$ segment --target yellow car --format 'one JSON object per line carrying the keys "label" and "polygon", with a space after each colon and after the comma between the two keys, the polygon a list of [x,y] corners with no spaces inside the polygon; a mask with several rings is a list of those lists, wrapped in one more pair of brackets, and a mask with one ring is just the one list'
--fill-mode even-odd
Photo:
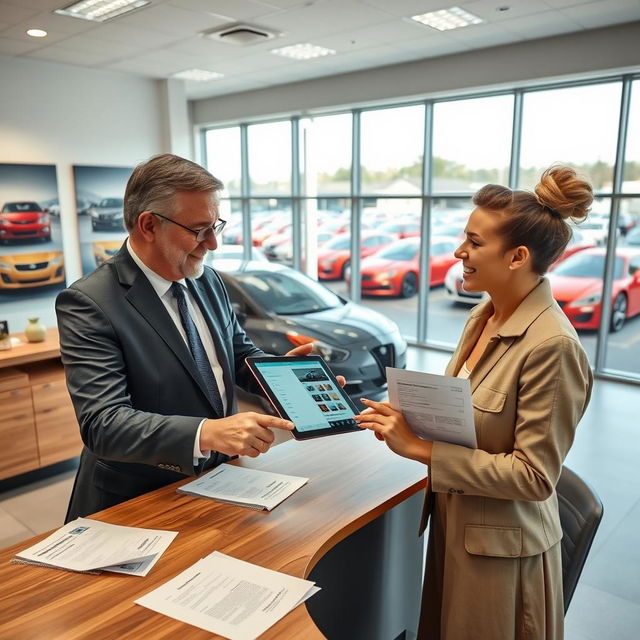
{"label": "yellow car", "polygon": [[65,282],[63,253],[59,251],[49,251],[36,253],[9,255],[0,255],[0,289],[15,289],[45,286]]}
{"label": "yellow car", "polygon": [[105,241],[92,243],[93,245],[93,250],[96,266],[100,266],[104,262],[117,253],[123,243],[122,239],[117,241]]}

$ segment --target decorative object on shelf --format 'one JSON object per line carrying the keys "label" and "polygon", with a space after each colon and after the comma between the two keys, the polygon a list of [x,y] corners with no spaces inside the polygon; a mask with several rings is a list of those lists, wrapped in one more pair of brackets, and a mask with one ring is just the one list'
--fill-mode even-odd
{"label": "decorative object on shelf", "polygon": [[9,334],[8,321],[4,320],[0,320],[0,349],[10,349],[12,346],[11,340]]}
{"label": "decorative object on shelf", "polygon": [[24,333],[28,341],[33,343],[37,342],[41,342],[45,340],[46,334],[46,328],[44,324],[40,323],[39,318],[30,318],[29,323],[25,329]]}

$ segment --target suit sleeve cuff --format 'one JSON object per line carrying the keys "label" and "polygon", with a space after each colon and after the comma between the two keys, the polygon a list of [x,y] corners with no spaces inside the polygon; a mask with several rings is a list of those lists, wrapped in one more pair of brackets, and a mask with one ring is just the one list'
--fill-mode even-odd
{"label": "suit sleeve cuff", "polygon": [[198,466],[203,459],[209,459],[211,451],[201,451],[199,447],[201,430],[206,419],[205,417],[200,423],[196,432],[193,450],[193,460],[194,466]]}

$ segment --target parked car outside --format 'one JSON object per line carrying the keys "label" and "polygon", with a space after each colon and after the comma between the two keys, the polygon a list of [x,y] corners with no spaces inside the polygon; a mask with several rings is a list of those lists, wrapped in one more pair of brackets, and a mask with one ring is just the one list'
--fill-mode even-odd
{"label": "parked car outside", "polygon": [[[605,258],[606,252],[605,248],[592,248],[577,253],[557,265],[549,275],[552,291],[554,297],[576,329],[595,329],[599,327],[602,310],[602,295]],[[612,333],[621,330],[627,320],[640,312],[640,249],[624,247],[617,249],[615,257],[611,299],[609,310],[610,317],[609,326]]]}
{"label": "parked car outside", "polygon": [[640,246],[640,228],[637,227],[628,232],[625,238],[625,244],[628,246]]}
{"label": "parked car outside", "polygon": [[94,242],[92,243],[95,262],[97,267],[99,266],[104,262],[114,255],[119,251],[123,244],[122,239],[117,241],[106,241]]}
{"label": "parked car outside", "polygon": [[420,234],[420,225],[419,221],[411,221],[386,222],[377,227],[377,231],[394,235],[399,239],[414,237],[418,237]]}
{"label": "parked car outside", "polygon": [[[350,233],[342,233],[320,247],[318,251],[318,275],[320,279],[335,280],[344,278],[346,270],[350,264]],[[395,240],[395,236],[365,230],[361,235],[361,258],[367,257]]]}
{"label": "parked car outside", "polygon": [[[468,292],[463,289],[463,270],[461,261],[456,261],[450,268],[445,277],[445,289],[448,298],[458,303],[474,305],[489,298],[485,292]],[[552,265],[551,269],[569,257],[580,251],[597,246],[596,244],[579,229],[572,228],[572,237],[560,258]]]}
{"label": "parked car outside", "polygon": [[[205,263],[211,266],[217,266],[215,263],[219,260],[243,260],[243,246],[234,244],[221,244],[214,251],[210,251],[206,254]],[[267,258],[261,248],[252,246],[250,250],[250,259],[253,261],[267,261]]]}
{"label": "parked car outside", "polygon": [[[419,268],[420,238],[405,238],[394,242],[372,255],[363,259],[361,265],[361,290],[363,295],[411,297],[418,291],[420,273]],[[458,261],[453,254],[459,243],[455,237],[432,237],[430,257],[430,286],[437,286],[443,284],[445,276],[451,265]],[[345,280],[349,283],[350,276],[348,272]]]}
{"label": "parked car outside", "polygon": [[609,230],[609,215],[605,214],[591,213],[585,221],[577,224],[575,228],[579,229],[585,239],[592,241],[596,245],[602,246],[606,244]]}
{"label": "parked car outside", "polygon": [[347,382],[345,390],[358,406],[360,397],[382,398],[387,392],[385,366],[405,368],[407,346],[396,324],[385,316],[340,297],[321,284],[298,271],[277,263],[230,261],[216,261],[215,267],[222,277],[239,320],[252,341],[267,353],[281,355],[296,346],[313,341],[319,354],[324,358],[334,373],[345,376]]}
{"label": "parked car outside", "polygon": [[63,254],[60,250],[34,253],[7,255],[0,256],[0,290],[39,287],[65,282]]}
{"label": "parked car outside", "polygon": [[[290,265],[293,263],[293,245],[290,239],[274,246],[268,242],[266,246],[263,244],[263,248],[268,259],[284,263]],[[330,232],[325,232],[323,228],[317,230],[316,238],[316,242],[318,249],[336,235]]]}
{"label": "parked car outside", "polygon": [[123,198],[108,197],[103,199],[96,205],[90,208],[88,212],[91,218],[92,230],[124,230],[123,209]]}
{"label": "parked car outside", "polygon": [[39,204],[33,201],[16,201],[5,203],[0,212],[0,241],[6,244],[15,241],[38,239],[44,242],[51,240],[51,231],[50,218],[48,212],[42,209]]}

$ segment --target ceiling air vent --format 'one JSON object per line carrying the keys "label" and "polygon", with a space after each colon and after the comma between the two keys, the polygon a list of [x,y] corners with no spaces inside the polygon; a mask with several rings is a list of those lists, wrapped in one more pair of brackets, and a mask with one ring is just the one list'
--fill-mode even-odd
{"label": "ceiling air vent", "polygon": [[263,28],[245,24],[237,23],[220,28],[220,27],[200,33],[202,36],[208,38],[231,44],[244,46],[266,41],[281,35]]}

